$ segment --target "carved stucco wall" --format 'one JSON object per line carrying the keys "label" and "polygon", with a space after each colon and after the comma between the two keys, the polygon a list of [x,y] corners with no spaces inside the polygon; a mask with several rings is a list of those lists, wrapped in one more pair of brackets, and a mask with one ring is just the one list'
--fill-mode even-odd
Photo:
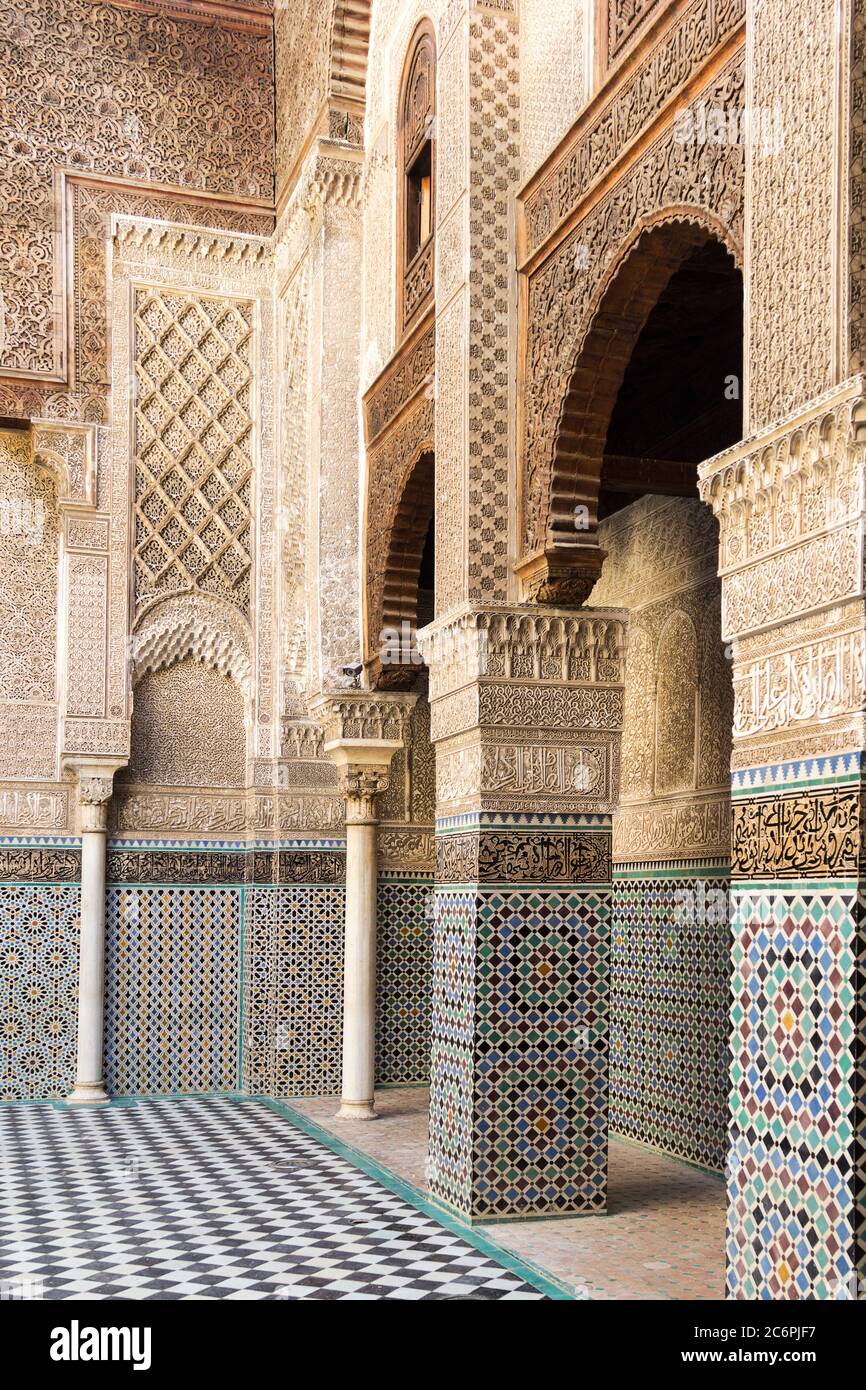
{"label": "carved stucco wall", "polygon": [[614,859],[619,862],[682,860],[729,854],[729,771],[733,704],[731,667],[722,644],[717,525],[708,509],[697,501],[647,497],[599,525],[603,547],[609,554],[591,599],[592,606],[626,606],[631,612],[627,661],[625,716],[622,749],[621,809],[615,818]]}
{"label": "carved stucco wall", "polygon": [[[750,102],[766,123],[767,136],[750,139],[746,151],[747,199],[752,210],[749,242],[747,343],[749,378],[747,434],[783,417],[839,380],[839,310],[836,295],[838,216],[833,195],[838,140],[835,113],[839,41],[837,4],[832,0],[751,0],[747,6]],[[801,345],[795,353],[789,347],[794,341]]]}
{"label": "carved stucco wall", "polygon": [[20,431],[0,431],[0,731],[0,777],[15,779],[40,777],[50,779],[55,775],[57,739],[57,656],[59,525],[54,484],[33,465],[28,434]]}
{"label": "carved stucco wall", "polygon": [[267,12],[260,8],[258,24],[248,28],[225,22],[194,22],[162,8],[72,0],[13,0],[0,14],[0,88],[4,93],[5,145],[0,190],[4,212],[0,277],[5,315],[0,367],[44,375],[66,372],[62,353],[63,261],[58,239],[64,190],[53,182],[56,169],[171,185],[246,199],[273,200],[272,46]]}
{"label": "carved stucco wall", "polygon": [[243,787],[246,783],[246,743],[243,694],[229,677],[188,659],[156,672],[148,672],[135,687],[131,755],[128,769],[121,780],[167,786]]}
{"label": "carved stucco wall", "polygon": [[520,12],[522,59],[521,85],[522,125],[522,163],[524,176],[528,177],[573,123],[586,98],[587,47],[592,19],[592,8],[588,0],[522,0]]}
{"label": "carved stucco wall", "polygon": [[276,114],[276,149],[278,181],[284,181],[293,169],[328,93],[329,77],[329,49],[334,6],[333,0],[288,0],[275,8],[276,82],[275,100]]}
{"label": "carved stucco wall", "polygon": [[614,817],[614,878],[611,939],[611,1125],[614,1130],[709,1167],[722,1169],[725,1157],[731,957],[729,936],[730,814],[729,772],[733,713],[732,672],[721,638],[721,595],[718,577],[718,527],[708,508],[696,501],[647,497],[600,524],[601,541],[609,556],[590,602],[630,608],[621,775],[621,805]]}

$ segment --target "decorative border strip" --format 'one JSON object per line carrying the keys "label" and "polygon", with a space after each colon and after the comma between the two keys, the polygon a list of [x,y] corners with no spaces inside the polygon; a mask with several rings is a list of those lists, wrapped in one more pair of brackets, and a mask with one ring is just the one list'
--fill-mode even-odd
{"label": "decorative border strip", "polygon": [[641,880],[651,878],[668,878],[672,879],[709,877],[726,879],[730,877],[731,868],[730,859],[713,858],[706,860],[658,861],[642,863],[612,864],[612,881]]}
{"label": "decorative border strip", "polygon": [[[120,835],[110,837],[108,845],[109,850],[185,851],[220,852],[231,851],[249,853],[259,850],[304,852],[326,851],[345,852],[346,844],[345,838],[288,839],[258,838],[247,840],[181,839],[150,839],[139,836],[128,837]],[[78,837],[62,843],[80,844]],[[27,843],[43,843],[28,838]],[[0,845],[6,842],[0,837]]]}
{"label": "decorative border strip", "polygon": [[731,780],[732,796],[743,796],[771,788],[794,790],[803,787],[829,784],[842,785],[860,780],[863,768],[863,753],[852,752],[733,771]]}
{"label": "decorative border strip", "polygon": [[48,885],[55,884],[74,885],[81,881],[81,849],[77,843],[74,847],[39,846],[35,847],[3,847],[0,851],[0,883],[8,885]]}
{"label": "decorative border strip", "polygon": [[512,814],[480,811],[472,811],[437,819],[435,828],[437,836],[468,831],[489,829],[498,830],[568,830],[575,829],[612,830],[612,818],[611,814],[531,813]]}
{"label": "decorative border strip", "polygon": [[21,837],[15,836],[0,836],[0,848],[24,849],[29,848],[80,848],[80,837],[76,836],[35,836],[30,835]]}

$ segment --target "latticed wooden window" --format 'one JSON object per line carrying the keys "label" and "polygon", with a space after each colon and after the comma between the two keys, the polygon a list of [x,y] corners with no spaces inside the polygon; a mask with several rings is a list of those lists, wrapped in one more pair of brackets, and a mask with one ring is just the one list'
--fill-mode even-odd
{"label": "latticed wooden window", "polygon": [[408,52],[401,94],[399,142],[400,174],[399,239],[400,243],[398,300],[399,328],[401,334],[410,330],[432,302],[434,285],[436,52],[434,31],[429,21],[423,21],[416,30]]}

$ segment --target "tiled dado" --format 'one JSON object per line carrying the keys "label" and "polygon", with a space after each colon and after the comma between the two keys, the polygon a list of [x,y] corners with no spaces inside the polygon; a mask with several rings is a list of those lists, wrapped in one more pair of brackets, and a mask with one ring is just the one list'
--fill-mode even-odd
{"label": "tiled dado", "polygon": [[326,1091],[338,1083],[345,857],[341,841],[318,844],[222,845],[218,848],[114,843],[109,854],[106,1067],[109,1086],[115,1093],[231,1090],[241,1086],[279,1096]]}
{"label": "tiled dado", "polygon": [[77,841],[42,838],[34,841],[6,837],[0,844],[0,1083],[0,1099],[25,1100],[57,1098],[69,1093],[74,1077],[77,1022],[77,966],[80,920],[80,853]]}
{"label": "tiled dado", "polygon": [[427,1083],[430,1073],[432,958],[434,881],[432,875],[403,876],[394,871],[380,874],[377,898],[377,1002],[376,1025],[376,1080],[379,1085],[416,1084]]}
{"label": "tiled dado", "polygon": [[469,1220],[504,1219],[603,1210],[606,1199],[607,1133],[608,991],[607,961],[610,912],[610,823],[603,817],[572,817],[566,824],[540,815],[512,820],[482,813],[437,826],[436,902],[433,947],[433,1001],[430,1122],[430,1185],[436,1199]]}
{"label": "tiled dado", "polygon": [[613,866],[610,972],[610,1130],[712,1169],[723,1170],[727,1148],[730,1041],[731,974],[728,866],[715,862]]}
{"label": "tiled dado", "polygon": [[864,1112],[862,812],[859,758],[830,758],[736,774],[734,781],[734,881],[732,887],[734,951],[733,1041],[727,1283],[730,1296],[742,1299],[849,1299],[857,1296],[856,1271],[864,1275]]}

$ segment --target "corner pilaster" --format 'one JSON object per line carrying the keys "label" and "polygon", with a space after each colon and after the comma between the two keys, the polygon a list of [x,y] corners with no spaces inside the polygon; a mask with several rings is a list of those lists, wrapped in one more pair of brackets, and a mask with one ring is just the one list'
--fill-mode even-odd
{"label": "corner pilaster", "polygon": [[418,635],[431,675],[431,724],[437,764],[436,879],[430,1129],[430,1180],[434,1198],[469,1221],[523,1218],[604,1210],[607,1199],[608,939],[611,893],[611,820],[618,793],[626,624],[623,610],[467,609]]}
{"label": "corner pilaster", "polygon": [[701,494],[720,522],[723,630],[733,658],[732,854],[733,1002],[727,1287],[731,1298],[850,1299],[862,1296],[864,1267],[864,1041],[862,1008],[864,945],[864,759],[866,755],[866,611],[863,570],[866,457],[866,404],[863,378],[856,377],[701,468]]}

